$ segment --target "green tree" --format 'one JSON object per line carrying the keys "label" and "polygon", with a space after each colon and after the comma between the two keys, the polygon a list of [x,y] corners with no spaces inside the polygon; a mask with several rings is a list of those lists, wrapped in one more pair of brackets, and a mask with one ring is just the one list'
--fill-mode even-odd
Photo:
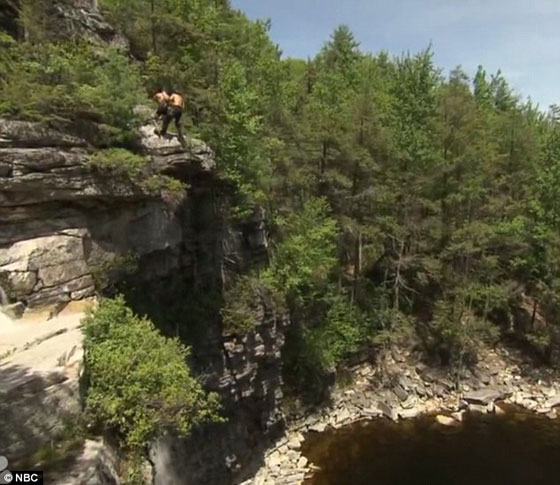
{"label": "green tree", "polygon": [[126,306],[122,297],[111,300],[102,300],[98,308],[88,314],[84,321],[84,342],[87,391],[86,398],[86,411],[99,426],[117,433],[125,447],[133,451],[144,448],[149,441],[171,429],[187,435],[196,424],[218,419],[218,405],[216,396],[205,392],[200,384],[192,375],[187,363],[190,350],[177,341],[161,336],[148,319],[138,317]]}

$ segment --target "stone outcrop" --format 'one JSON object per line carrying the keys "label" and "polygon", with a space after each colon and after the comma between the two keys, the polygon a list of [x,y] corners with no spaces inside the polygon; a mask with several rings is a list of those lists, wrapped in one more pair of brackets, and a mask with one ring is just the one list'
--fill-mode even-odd
{"label": "stone outcrop", "polygon": [[[148,259],[157,254],[150,269],[150,277],[167,273],[180,267],[180,247],[184,240],[184,229],[177,213],[160,198],[129,181],[98,172],[87,164],[91,151],[85,140],[37,123],[0,120],[0,283],[12,301],[23,301],[29,308],[80,299],[93,295],[95,272],[106,271],[129,256]],[[199,175],[210,175],[214,169],[213,154],[204,144],[196,143],[191,151],[184,151],[176,140],[160,141],[151,166],[155,173],[179,174],[191,180]],[[149,148],[151,136],[147,133],[144,140]]]}
{"label": "stone outcrop", "polygon": [[64,471],[63,476],[54,479],[53,485],[119,485],[120,481],[117,470],[119,460],[115,452],[102,440],[85,440],[79,454],[70,468]]}
{"label": "stone outcrop", "polygon": [[59,32],[59,35],[69,38],[82,40],[86,39],[93,43],[106,44],[114,47],[128,49],[128,41],[109,24],[105,20],[99,12],[98,7],[97,0],[74,0],[71,4],[64,2],[52,2],[51,10],[47,13],[53,18],[51,22],[55,29],[48,29],[53,32]]}

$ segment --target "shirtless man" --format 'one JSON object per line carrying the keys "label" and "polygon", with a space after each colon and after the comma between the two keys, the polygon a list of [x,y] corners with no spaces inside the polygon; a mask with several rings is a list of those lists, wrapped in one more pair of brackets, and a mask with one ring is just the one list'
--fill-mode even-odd
{"label": "shirtless man", "polygon": [[168,97],[168,108],[163,120],[161,135],[165,137],[169,125],[172,119],[175,121],[175,125],[180,139],[183,139],[182,128],[180,122],[183,112],[185,103],[184,98],[181,94],[173,90],[172,90],[167,93]]}
{"label": "shirtless man", "polygon": [[162,88],[157,90],[154,96],[154,100],[157,102],[158,106],[156,112],[156,119],[162,117],[166,115],[168,110],[169,96],[167,92]]}

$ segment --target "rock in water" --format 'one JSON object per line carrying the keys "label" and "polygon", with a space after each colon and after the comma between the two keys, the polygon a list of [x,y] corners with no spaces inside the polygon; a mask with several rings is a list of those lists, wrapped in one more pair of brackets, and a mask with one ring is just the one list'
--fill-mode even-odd
{"label": "rock in water", "polygon": [[404,409],[399,411],[399,417],[403,419],[411,419],[417,417],[420,413],[421,412],[419,408],[415,407],[411,409]]}
{"label": "rock in water", "polygon": [[460,422],[453,418],[453,417],[442,415],[437,415],[436,417],[436,421],[443,426],[454,427],[460,426]]}
{"label": "rock in water", "polygon": [[498,405],[495,405],[494,408],[496,415],[501,416],[505,415],[506,414],[506,410],[502,407]]}
{"label": "rock in water", "polygon": [[500,387],[490,386],[483,388],[476,391],[472,391],[464,394],[463,399],[467,402],[471,404],[483,405],[487,405],[494,401],[499,400],[504,398],[509,394],[506,390]]}

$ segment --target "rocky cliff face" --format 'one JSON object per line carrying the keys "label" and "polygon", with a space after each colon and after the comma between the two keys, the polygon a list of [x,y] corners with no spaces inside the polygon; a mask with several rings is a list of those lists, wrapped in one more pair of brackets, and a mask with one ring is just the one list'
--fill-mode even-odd
{"label": "rocky cliff face", "polygon": [[[176,212],[163,201],[129,182],[96,172],[86,163],[91,152],[85,140],[35,123],[0,120],[0,281],[9,298],[33,307],[82,299],[94,293],[95,272],[107,271],[125,256],[156,260],[150,269],[157,274],[168,273],[180,266],[180,247],[184,238],[181,222]],[[203,144],[185,153],[178,143],[168,142],[159,147],[162,151],[154,153],[154,166],[159,173],[177,172],[192,166],[197,175],[211,175],[214,165],[211,151]]]}
{"label": "rocky cliff face", "polygon": [[[219,314],[219,295],[235,274],[267,261],[267,242],[262,211],[243,222],[232,223],[228,215],[230,191],[221,180],[211,150],[201,142],[190,140],[188,149],[183,149],[176,139],[163,140],[154,135],[152,125],[142,127],[141,148],[150,159],[150,171],[180,179],[189,185],[188,193],[181,203],[170,204],[137,184],[101,173],[86,162],[94,150],[85,139],[38,123],[0,120],[0,283],[11,302],[29,310],[53,305],[60,308],[69,302],[93,296],[101,274],[106,281],[129,293],[132,306],[150,315],[163,331],[174,333],[165,323],[167,314],[173,311],[178,332],[193,348],[196,364],[208,387],[221,394],[228,423],[200,429],[187,441],[168,436],[154,444],[150,452],[156,484],[229,483],[243,474],[265,436],[277,429],[280,419],[277,409],[280,396],[280,352],[287,320],[265,295],[255,294],[258,324],[253,332],[242,336],[223,330]],[[188,297],[198,298],[205,293],[218,296],[198,318],[198,327],[192,322]],[[119,286],[123,274],[120,267],[129,259],[133,260],[134,272],[127,273],[128,285]]]}

